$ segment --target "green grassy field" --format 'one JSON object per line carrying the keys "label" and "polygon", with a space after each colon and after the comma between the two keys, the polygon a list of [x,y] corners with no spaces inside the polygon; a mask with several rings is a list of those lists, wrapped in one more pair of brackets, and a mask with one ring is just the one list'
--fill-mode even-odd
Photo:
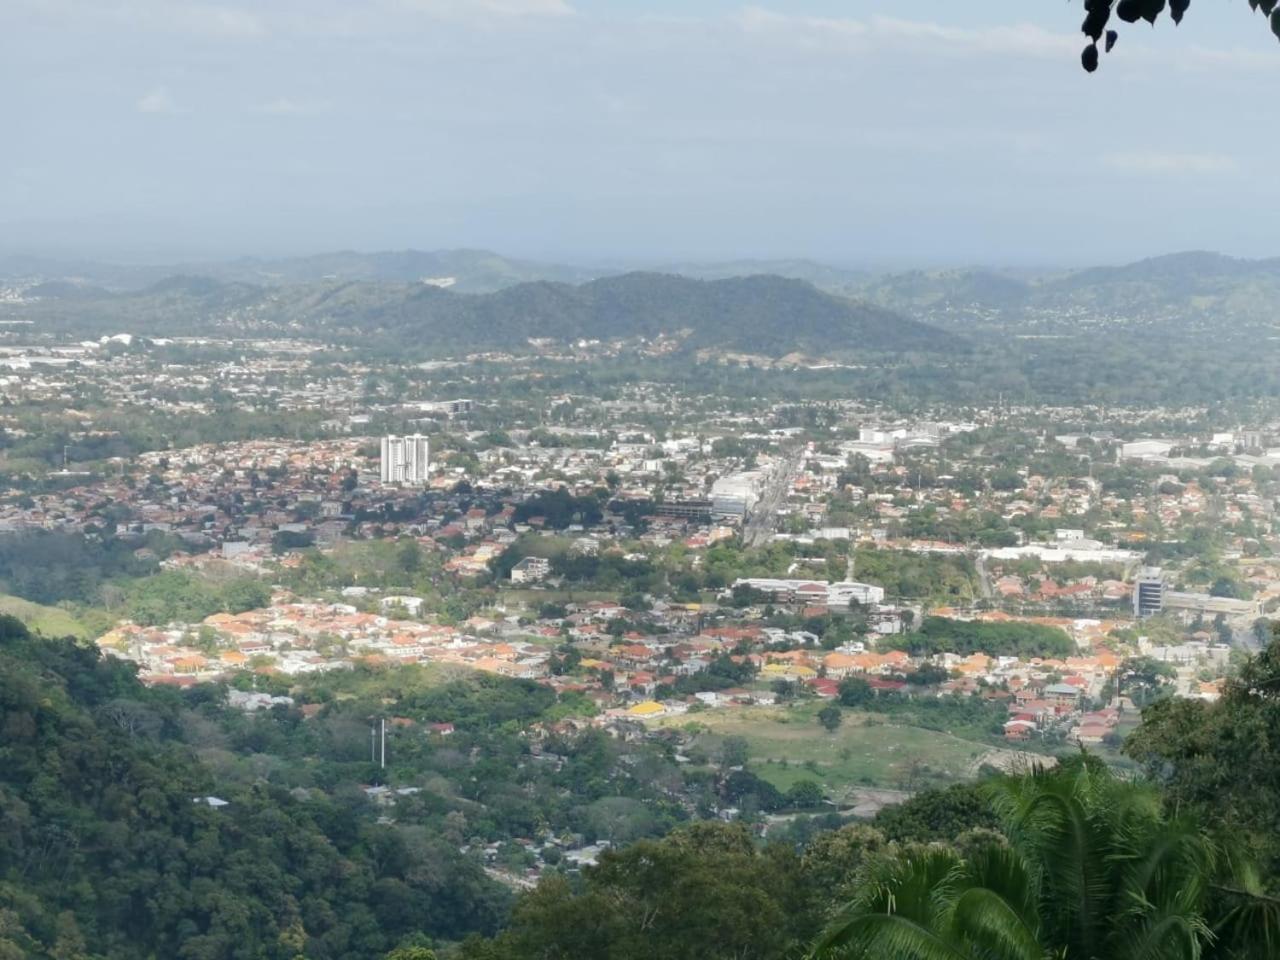
{"label": "green grassy field", "polygon": [[86,638],[89,634],[88,628],[71,614],[59,608],[41,605],[15,596],[0,594],[0,614],[14,616],[35,631],[51,637],[74,636],[78,638]]}
{"label": "green grassy field", "polygon": [[743,736],[749,743],[749,769],[783,790],[802,779],[815,779],[824,785],[833,800],[842,801],[857,787],[916,789],[971,778],[980,760],[993,749],[988,745],[921,728],[888,723],[880,716],[845,710],[843,724],[830,734],[815,719],[821,704],[810,703],[797,706],[723,709],[656,720],[660,725],[682,727],[693,722],[707,728],[697,736],[696,746],[714,756],[725,736]]}

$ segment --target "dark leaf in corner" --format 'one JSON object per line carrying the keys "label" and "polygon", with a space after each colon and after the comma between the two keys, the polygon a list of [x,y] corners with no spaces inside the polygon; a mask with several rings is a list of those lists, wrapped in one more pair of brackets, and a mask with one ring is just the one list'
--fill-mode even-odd
{"label": "dark leaf in corner", "polygon": [[1141,18],[1143,11],[1143,0],[1119,0],[1115,10],[1117,16],[1122,20],[1128,23],[1135,23]]}

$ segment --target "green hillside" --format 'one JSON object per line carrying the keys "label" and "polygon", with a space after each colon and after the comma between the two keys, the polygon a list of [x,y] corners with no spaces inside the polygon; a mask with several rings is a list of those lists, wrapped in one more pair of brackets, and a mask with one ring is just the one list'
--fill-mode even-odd
{"label": "green hillside", "polygon": [[125,331],[142,334],[299,335],[397,349],[417,349],[444,353],[483,349],[524,350],[532,338],[564,343],[580,340],[647,340],[662,336],[676,336],[687,350],[709,348],[779,356],[799,350],[824,356],[953,351],[960,345],[955,337],[886,309],[828,294],[803,281],[772,276],[756,276],[707,281],[662,274],[634,273],[599,279],[578,286],[546,281],[519,284],[486,294],[457,293],[432,284],[364,281],[302,283],[284,287],[266,287],[194,276],[169,277],[141,291],[118,293],[53,290],[48,297],[5,307],[5,317],[32,320],[38,328],[61,332],[99,334]]}

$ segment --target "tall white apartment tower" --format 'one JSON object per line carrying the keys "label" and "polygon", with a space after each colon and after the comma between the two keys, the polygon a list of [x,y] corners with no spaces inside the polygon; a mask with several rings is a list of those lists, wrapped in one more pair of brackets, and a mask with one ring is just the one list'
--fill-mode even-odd
{"label": "tall white apartment tower", "polygon": [[429,457],[429,442],[427,437],[415,434],[403,437],[383,436],[381,443],[380,474],[382,484],[425,485],[428,479]]}

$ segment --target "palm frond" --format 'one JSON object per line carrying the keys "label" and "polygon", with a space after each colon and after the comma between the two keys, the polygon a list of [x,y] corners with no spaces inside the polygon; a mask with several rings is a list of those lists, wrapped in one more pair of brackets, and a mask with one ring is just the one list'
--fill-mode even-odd
{"label": "palm frond", "polygon": [[950,939],[977,947],[970,955],[983,957],[987,960],[1043,960],[1049,953],[1039,940],[1036,929],[1030,925],[1005,898],[988,889],[976,887],[964,892],[957,902],[952,914]]}
{"label": "palm frond", "polygon": [[1198,913],[1171,909],[1148,916],[1142,924],[1125,924],[1114,948],[1107,954],[1121,960],[1200,960],[1204,945],[1213,940],[1213,933]]}
{"label": "palm frond", "polygon": [[1004,900],[1028,928],[1038,932],[1040,923],[1038,875],[1020,852],[1010,847],[992,844],[973,853],[963,867],[963,884],[968,887],[979,887],[990,891]]}
{"label": "palm frond", "polygon": [[973,960],[970,956],[950,944],[935,932],[902,916],[887,914],[863,914],[836,928],[828,928],[809,951],[809,960],[926,960]]}

